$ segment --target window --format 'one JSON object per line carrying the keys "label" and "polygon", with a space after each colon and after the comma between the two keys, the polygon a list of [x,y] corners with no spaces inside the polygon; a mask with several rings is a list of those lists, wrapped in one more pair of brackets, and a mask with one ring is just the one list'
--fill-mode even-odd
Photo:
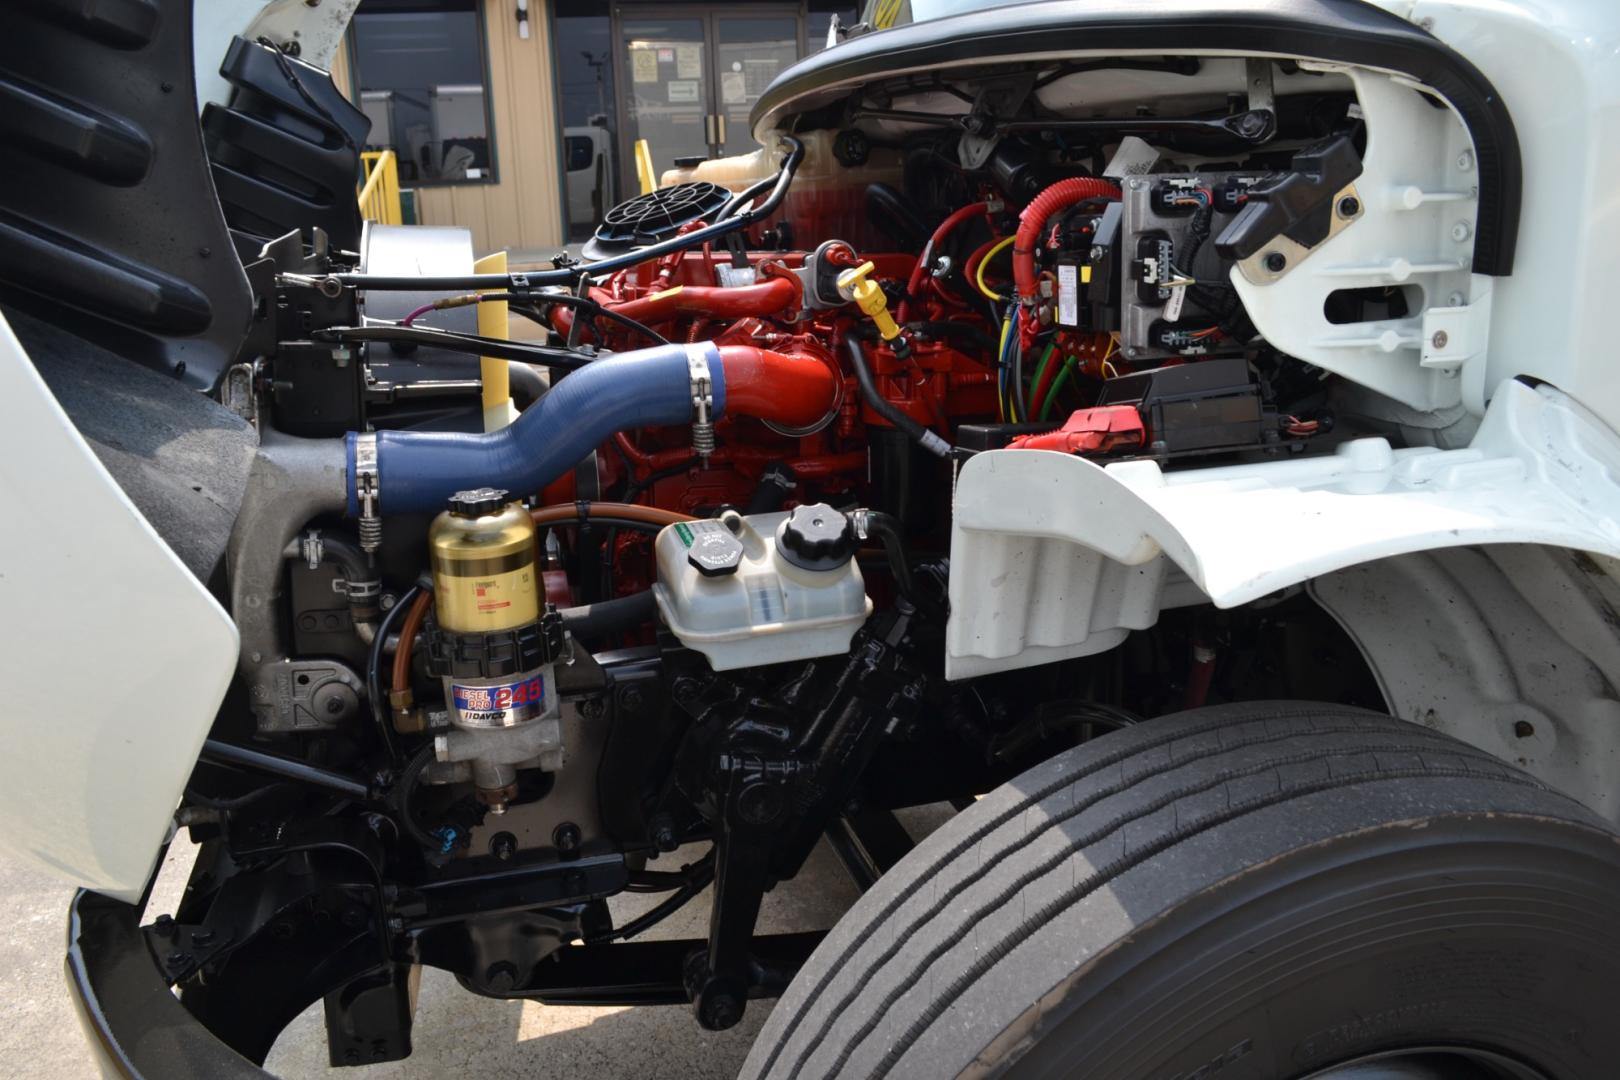
{"label": "window", "polygon": [[495,181],[494,147],[490,135],[490,106],[483,29],[477,0],[363,0],[352,21],[353,61],[363,109],[373,123],[368,143],[371,148],[392,148],[398,157],[401,180],[411,185]]}
{"label": "window", "polygon": [[617,143],[617,112],[609,8],[599,0],[552,0],[554,65],[558,93],[559,123],[564,139],[564,185],[568,240],[579,241],[589,238],[605,210],[619,201],[614,156]]}

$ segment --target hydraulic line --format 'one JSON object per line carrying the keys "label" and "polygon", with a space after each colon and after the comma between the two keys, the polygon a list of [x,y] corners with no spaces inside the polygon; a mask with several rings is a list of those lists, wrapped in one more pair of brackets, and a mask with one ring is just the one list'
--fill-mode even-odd
{"label": "hydraulic line", "polygon": [[295,759],[214,739],[206,739],[200,756],[209,762],[241,767],[320,788],[351,799],[364,800],[370,798],[372,793],[366,784],[356,779]]}
{"label": "hydraulic line", "polygon": [[661,527],[682,522],[695,520],[692,516],[669,510],[637,504],[605,501],[601,502],[572,502],[540,507],[531,512],[532,521],[538,527],[579,520],[593,521],[602,518],[614,518]]}

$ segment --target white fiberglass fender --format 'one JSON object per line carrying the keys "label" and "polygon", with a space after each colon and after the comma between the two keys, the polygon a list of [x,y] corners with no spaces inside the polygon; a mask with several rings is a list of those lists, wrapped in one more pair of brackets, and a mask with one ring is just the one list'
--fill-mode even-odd
{"label": "white fiberglass fender", "polygon": [[1469,447],[1393,449],[1382,437],[1349,440],[1333,454],[1254,464],[1166,472],[1149,460],[1101,467],[1081,458],[1049,451],[1004,450],[978,454],[962,467],[955,492],[946,673],[955,680],[1105,651],[1156,620],[1161,608],[1207,599],[1222,608],[1235,607],[1331,571],[1403,553],[1470,544],[1535,543],[1620,556],[1620,438],[1572,399],[1550,386],[1508,381],[1499,387]]}
{"label": "white fiberglass fender", "polygon": [[0,754],[0,848],[64,880],[131,902],[138,900],[165,838],[176,806],[234,670],[238,639],[232,620],[141,515],[80,435],[36,371],[4,318],[0,316],[0,505],[8,508],[0,535],[0,686],[4,686],[4,754]]}

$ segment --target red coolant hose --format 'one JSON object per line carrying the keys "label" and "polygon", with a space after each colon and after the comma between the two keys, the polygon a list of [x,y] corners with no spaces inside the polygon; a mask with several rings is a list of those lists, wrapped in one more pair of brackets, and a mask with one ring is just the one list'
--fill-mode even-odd
{"label": "red coolant hose", "polygon": [[712,318],[731,319],[752,316],[761,317],[775,314],[799,305],[801,288],[795,277],[775,277],[754,285],[727,288],[708,286],[681,286],[648,296],[608,305],[617,314],[648,324],[666,321],[682,313],[695,313]]}
{"label": "red coolant hose", "polygon": [[990,203],[981,201],[963,206],[947,217],[936,229],[917,260],[909,279],[906,294],[899,307],[899,321],[903,323],[909,320],[912,298],[920,299],[920,290],[928,272],[928,264],[946,236],[957,226],[974,217],[990,213]]}
{"label": "red coolant hose", "polygon": [[1120,196],[1119,188],[1110,181],[1092,178],[1073,178],[1057,182],[1040,192],[1021,213],[1013,249],[1013,267],[1017,293],[1021,300],[1032,301],[1037,295],[1036,273],[1034,255],[1039,237],[1046,222],[1057,211],[1090,199],[1104,198],[1117,200]]}
{"label": "red coolant hose", "polygon": [[719,346],[725,382],[725,410],[728,415],[744,415],[774,422],[787,427],[803,427],[821,421],[832,409],[839,391],[831,367],[815,357],[797,357],[749,346]]}

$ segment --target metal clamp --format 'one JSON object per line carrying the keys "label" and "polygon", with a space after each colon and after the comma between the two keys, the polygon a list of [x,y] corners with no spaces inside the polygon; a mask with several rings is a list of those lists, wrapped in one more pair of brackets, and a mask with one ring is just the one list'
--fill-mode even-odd
{"label": "metal clamp", "polygon": [[380,499],[380,479],[378,465],[377,436],[375,432],[363,432],[356,435],[354,461],[356,495],[360,505],[358,529],[361,548],[368,553],[374,553],[381,547],[382,523],[378,507]]}
{"label": "metal clamp", "polygon": [[715,451],[715,437],[712,416],[713,401],[712,382],[708,359],[703,350],[688,348],[690,386],[693,410],[692,433],[692,446],[703,467],[707,469],[710,456]]}

